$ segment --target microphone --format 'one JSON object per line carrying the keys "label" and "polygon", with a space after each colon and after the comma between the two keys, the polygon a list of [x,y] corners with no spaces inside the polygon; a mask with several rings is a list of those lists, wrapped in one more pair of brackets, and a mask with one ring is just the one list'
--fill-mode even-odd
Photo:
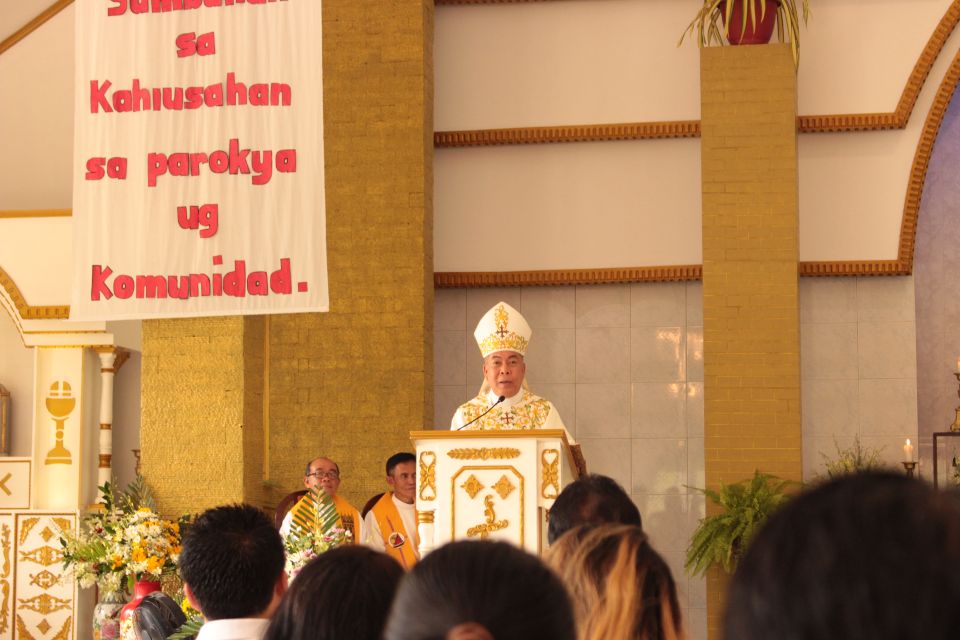
{"label": "microphone", "polygon": [[481,414],[472,420],[459,427],[454,431],[459,431],[472,424],[478,421],[488,413],[495,407],[506,400],[505,396],[502,395],[498,397],[497,401]]}

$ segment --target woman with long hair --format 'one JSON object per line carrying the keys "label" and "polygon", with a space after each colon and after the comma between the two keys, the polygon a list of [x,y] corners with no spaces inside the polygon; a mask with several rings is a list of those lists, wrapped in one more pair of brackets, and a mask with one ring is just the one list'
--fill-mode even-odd
{"label": "woman with long hair", "polygon": [[567,532],[550,548],[546,558],[548,564],[556,571],[571,594],[578,640],[628,639],[637,640],[681,640],[685,638],[674,579],[665,561],[651,546],[647,537],[640,527],[631,525],[608,524],[580,526]]}

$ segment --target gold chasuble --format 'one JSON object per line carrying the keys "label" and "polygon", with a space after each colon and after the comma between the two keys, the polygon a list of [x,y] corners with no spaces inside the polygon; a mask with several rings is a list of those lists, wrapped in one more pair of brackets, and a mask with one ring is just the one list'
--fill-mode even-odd
{"label": "gold chasuble", "polygon": [[[518,401],[511,403],[501,403],[508,406],[499,406],[471,426],[471,430],[523,430],[544,428],[552,409],[550,402],[524,389]],[[461,407],[463,425],[471,422],[490,408],[496,401],[487,393],[482,393]],[[563,427],[561,422],[556,428]]]}
{"label": "gold chasuble", "polygon": [[397,560],[405,570],[409,570],[416,564],[417,560],[414,549],[419,546],[418,531],[413,531],[411,537],[406,530],[399,512],[392,499],[392,492],[385,492],[371,510],[377,522],[384,543],[385,551]]}
{"label": "gold chasuble", "polygon": [[[361,521],[359,513],[349,502],[335,494],[333,498],[337,511],[340,517],[339,526],[345,530],[351,532],[352,538],[351,543],[360,543],[360,523]],[[291,510],[294,524],[301,515],[308,520],[313,520],[314,516],[312,503],[308,494],[300,499]]]}

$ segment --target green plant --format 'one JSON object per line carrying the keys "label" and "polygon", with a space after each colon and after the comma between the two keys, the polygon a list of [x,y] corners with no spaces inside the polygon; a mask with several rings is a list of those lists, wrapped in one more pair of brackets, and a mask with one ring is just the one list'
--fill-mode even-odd
{"label": "green plant", "polygon": [[687,550],[685,568],[690,575],[703,575],[712,565],[717,565],[727,572],[732,572],[743,553],[758,530],[770,515],[790,496],[784,490],[794,482],[756,471],[752,479],[730,484],[722,484],[719,491],[696,488],[722,509],[720,513],[702,518],[694,533]]}
{"label": "green plant", "polygon": [[319,486],[314,486],[294,509],[290,532],[284,537],[284,546],[286,554],[286,571],[291,581],[304,566],[319,555],[333,548],[353,541],[351,532],[340,527],[340,516],[336,509],[334,499]]}
{"label": "green plant", "polygon": [[872,447],[865,447],[861,444],[859,436],[855,436],[853,445],[843,450],[834,439],[837,456],[834,460],[821,452],[828,478],[834,478],[844,475],[881,467],[880,454],[882,450]]}
{"label": "green plant", "polygon": [[[739,2],[742,6],[741,29],[745,29],[748,21],[753,28],[766,16],[766,3],[762,0],[758,3],[754,0],[704,0],[702,5],[693,19],[682,34],[679,45],[687,35],[693,36],[695,32],[700,47],[712,45],[722,45],[727,41],[734,5]],[[810,15],[809,0],[777,0],[777,35],[780,42],[789,41],[796,66],[799,62],[799,33],[801,16],[805,26]],[[761,5],[758,13],[757,4]],[[798,1],[801,7],[798,11]]]}

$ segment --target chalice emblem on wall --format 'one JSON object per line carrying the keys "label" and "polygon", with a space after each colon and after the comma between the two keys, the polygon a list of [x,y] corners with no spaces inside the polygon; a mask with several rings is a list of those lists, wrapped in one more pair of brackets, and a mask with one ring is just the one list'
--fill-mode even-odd
{"label": "chalice emblem on wall", "polygon": [[68,382],[53,382],[50,388],[50,392],[46,399],[46,407],[53,418],[55,425],[55,446],[46,454],[45,465],[58,464],[71,464],[72,460],[70,451],[63,446],[64,423],[76,407],[76,399]]}

